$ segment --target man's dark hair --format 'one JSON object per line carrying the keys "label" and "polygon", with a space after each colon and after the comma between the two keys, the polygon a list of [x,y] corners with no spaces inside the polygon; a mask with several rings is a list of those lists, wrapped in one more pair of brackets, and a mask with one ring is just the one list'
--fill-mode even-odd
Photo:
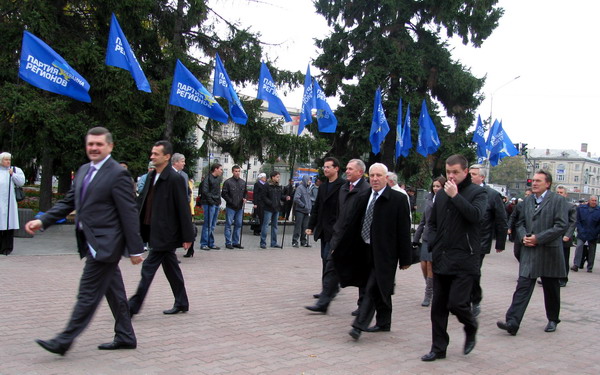
{"label": "man's dark hair", "polygon": [[90,129],[89,129],[86,136],[89,135],[97,136],[104,135],[107,143],[111,144],[113,143],[113,139],[112,135],[109,130],[103,127],[95,127]]}
{"label": "man's dark hair", "polygon": [[272,171],[270,174],[270,178],[273,178],[275,176],[280,175],[280,172],[276,171]]}
{"label": "man's dark hair", "polygon": [[446,165],[454,165],[458,164],[463,170],[468,168],[468,160],[462,155],[458,154],[454,154],[446,159]]}
{"label": "man's dark hair", "polygon": [[166,140],[159,140],[161,141],[157,141],[154,145],[155,147],[159,147],[162,146],[163,148],[163,154],[166,155],[172,155],[173,153],[173,148],[172,143]]}
{"label": "man's dark hair", "polygon": [[328,157],[324,158],[324,163],[329,161],[332,162],[333,167],[337,167],[339,170],[340,164],[340,163],[338,159],[334,157]]}
{"label": "man's dark hair", "polygon": [[235,165],[232,167],[232,171],[236,170],[237,169],[241,170],[241,167],[239,165]]}
{"label": "man's dark hair", "polygon": [[532,188],[529,187],[525,189],[525,191],[529,191],[532,192]]}
{"label": "man's dark hair", "polygon": [[551,187],[552,183],[552,176],[550,172],[542,169],[535,171],[535,174],[541,174],[545,175],[545,178],[546,182],[550,183],[549,189]]}
{"label": "man's dark hair", "polygon": [[214,172],[214,171],[222,166],[220,163],[215,163],[211,165],[210,171],[211,173]]}

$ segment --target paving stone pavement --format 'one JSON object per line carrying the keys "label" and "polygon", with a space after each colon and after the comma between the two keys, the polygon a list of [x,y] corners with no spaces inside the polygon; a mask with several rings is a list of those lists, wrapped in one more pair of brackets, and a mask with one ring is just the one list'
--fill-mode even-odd
{"label": "paving stone pavement", "polygon": [[[356,288],[344,288],[331,305],[327,315],[309,313],[303,306],[314,303],[312,294],[319,291],[321,266],[318,242],[311,248],[292,248],[288,226],[284,249],[258,249],[258,239],[247,230],[243,238],[245,250],[197,251],[193,258],[182,258],[182,267],[190,300],[190,312],[171,316],[162,315],[162,310],[172,307],[173,297],[163,273],[158,272],[140,314],[133,319],[139,347],[135,350],[99,351],[96,345],[112,340],[113,318],[105,301],[92,321],[64,358],[47,352],[34,343],[35,338],[49,339],[64,328],[74,303],[83,264],[75,253],[73,225],[54,226],[31,239],[17,238],[13,255],[0,258],[0,374],[371,374],[599,374],[600,366],[596,358],[600,331],[600,273],[571,272],[569,285],[562,289],[561,322],[556,333],[544,333],[546,323],[541,286],[536,288],[518,335],[514,337],[496,328],[496,321],[503,318],[515,287],[518,266],[510,248],[502,254],[491,254],[485,258],[482,282],[484,292],[477,347],[468,357],[462,354],[464,339],[461,325],[451,316],[449,325],[450,343],[447,359],[426,363],[418,359],[430,349],[431,327],[428,308],[420,307],[425,283],[417,266],[397,273],[392,329],[390,333],[366,333],[356,342],[348,335],[357,296]],[[128,294],[133,294],[140,276],[140,267],[123,260],[120,266]],[[223,226],[217,226],[216,245],[223,245]]]}

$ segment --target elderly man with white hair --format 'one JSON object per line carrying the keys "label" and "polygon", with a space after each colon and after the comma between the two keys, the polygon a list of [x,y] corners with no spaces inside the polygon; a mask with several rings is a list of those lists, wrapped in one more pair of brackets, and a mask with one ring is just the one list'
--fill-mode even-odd
{"label": "elderly man with white hair", "polygon": [[0,250],[0,254],[8,255],[13,251],[14,235],[14,230],[19,229],[18,208],[15,193],[15,187],[20,187],[24,185],[25,181],[25,177],[21,169],[11,165],[12,157],[7,151],[0,154],[0,242],[1,246]]}
{"label": "elderly man with white hair", "polygon": [[[404,194],[408,202],[410,208],[410,198],[408,194],[398,183],[398,177],[396,173],[389,171],[387,173],[387,185],[392,189]],[[412,211],[409,210],[411,221],[412,224]]]}

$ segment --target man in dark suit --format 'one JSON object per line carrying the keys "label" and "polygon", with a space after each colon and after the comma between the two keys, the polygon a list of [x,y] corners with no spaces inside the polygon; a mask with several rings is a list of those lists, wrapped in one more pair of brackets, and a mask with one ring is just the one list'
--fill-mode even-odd
{"label": "man in dark suit", "polygon": [[[321,239],[322,278],[323,278],[330,251],[330,241],[333,235],[333,227],[338,217],[339,203],[339,191],[345,180],[339,176],[340,164],[336,158],[327,156],[324,160],[323,172],[327,180],[319,187],[316,201],[313,205],[306,234],[310,235],[314,234],[315,241]],[[319,298],[319,294],[314,294],[314,298]]]}
{"label": "man in dark suit", "polygon": [[115,335],[113,341],[99,346],[100,350],[129,349],[136,348],[137,343],[127,305],[127,297],[118,263],[122,256],[129,256],[133,265],[142,262],[143,244],[139,231],[137,210],[129,172],[119,165],[111,156],[113,145],[112,135],[107,129],[100,127],[89,129],[86,138],[86,153],[91,162],[80,167],[67,195],[38,220],[32,220],[26,224],[26,230],[31,234],[40,229],[48,227],[75,210],[77,215],[75,221],[77,243],[81,258],[86,257],[86,262],[81,279],[77,300],[69,322],[64,331],[51,340],[35,340],[39,345],[50,352],[63,355],[68,351],[74,340],[88,325],[103,296],[105,295],[115,320]]}
{"label": "man in dark suit", "polygon": [[429,249],[432,253],[433,283],[433,295],[431,311],[432,333],[432,344],[430,352],[420,358],[424,361],[432,361],[445,358],[449,339],[447,331],[449,313],[453,313],[463,325],[466,337],[463,352],[466,356],[475,348],[478,324],[471,311],[470,302],[474,278],[480,274],[480,250],[481,246],[480,231],[481,220],[487,205],[487,194],[483,188],[472,183],[467,160],[463,155],[451,155],[445,162],[447,180],[443,189],[437,192],[428,222],[429,228]]}
{"label": "man in dark suit", "polygon": [[[386,332],[391,330],[392,304],[391,297],[394,291],[396,268],[407,269],[411,264],[410,209],[406,199],[402,194],[387,187],[387,167],[380,163],[374,163],[369,170],[371,188],[359,194],[351,219],[332,251],[332,257],[342,286],[365,286],[365,294],[349,335],[358,341],[363,331],[374,332]],[[369,326],[376,312],[376,321],[374,326]]]}
{"label": "man in dark suit", "polygon": [[566,187],[562,185],[556,186],[556,193],[564,197],[567,202],[568,212],[568,227],[566,232],[563,236],[563,253],[565,261],[565,269],[566,275],[564,279],[559,280],[559,287],[566,287],[568,280],[569,267],[570,255],[570,249],[573,244],[573,238],[576,227],[577,215],[577,206],[568,200],[568,195]]}
{"label": "man in dark suit", "polygon": [[560,292],[559,279],[566,277],[562,241],[568,225],[568,209],[566,200],[561,196],[550,191],[552,177],[550,173],[540,169],[534,175],[532,182],[532,194],[524,200],[521,215],[516,225],[517,239],[522,242],[518,281],[511,305],[506,314],[506,321],[497,321],[497,326],[512,335],[516,335],[534,289],[537,277],[541,277],[544,294],[544,298],[548,322],[545,329],[546,332],[554,332],[559,322],[560,302]]}
{"label": "man in dark suit", "polygon": [[142,239],[148,243],[149,253],[142,267],[141,279],[136,292],[129,300],[129,307],[131,315],[138,314],[158,267],[162,266],[175,298],[174,306],[170,309],[162,312],[165,314],[175,314],[188,311],[189,305],[183,277],[175,252],[177,247],[189,248],[194,239],[190,208],[187,199],[187,190],[184,179],[170,166],[170,159],[173,152],[171,143],[167,141],[157,141],[152,149],[150,158],[155,166],[155,170],[149,174],[144,189],[138,198]]}
{"label": "man in dark suit", "polygon": [[[339,190],[338,205],[339,214],[336,222],[334,226],[334,233],[330,242],[330,246],[333,250],[339,241],[340,235],[344,233],[354,213],[354,208],[357,198],[362,191],[370,190],[370,185],[363,177],[366,167],[363,161],[359,159],[353,159],[348,162],[346,169],[346,176],[347,180]],[[319,299],[315,305],[311,306],[304,307],[310,311],[326,313],[330,303],[337,294],[339,290],[339,278],[336,271],[330,253],[327,263],[324,275],[322,281],[322,288]]]}
{"label": "man in dark suit", "polygon": [[[484,188],[487,195],[487,205],[481,220],[481,230],[480,234],[481,238],[480,266],[480,272],[485,255],[490,254],[493,239],[495,238],[495,248],[496,254],[504,251],[508,227],[507,222],[506,210],[500,193],[489,186],[485,184],[485,172],[482,165],[476,164],[470,167],[469,172],[473,183]],[[474,317],[478,316],[480,312],[480,304],[483,296],[480,283],[481,275],[477,275],[474,279],[471,296],[472,312]]]}

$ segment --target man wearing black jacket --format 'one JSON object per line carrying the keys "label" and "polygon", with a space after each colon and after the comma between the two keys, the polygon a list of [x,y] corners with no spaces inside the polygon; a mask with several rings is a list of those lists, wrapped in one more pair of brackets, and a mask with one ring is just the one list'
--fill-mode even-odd
{"label": "man wearing black jacket", "polygon": [[142,266],[141,279],[136,292],[129,300],[129,308],[131,315],[138,314],[158,267],[162,266],[175,298],[174,306],[170,309],[162,312],[165,314],[175,314],[188,311],[189,305],[182,272],[179,266],[175,251],[177,247],[189,248],[194,239],[194,234],[190,208],[187,198],[187,190],[184,179],[171,167],[170,159],[173,152],[171,143],[167,141],[158,141],[152,149],[151,158],[155,168],[148,176],[144,189],[138,198],[142,239],[149,245],[149,254]]}
{"label": "man wearing black jacket", "polygon": [[201,197],[201,202],[204,214],[204,222],[202,228],[200,245],[202,250],[219,250],[220,248],[215,245],[214,236],[214,231],[217,223],[217,219],[221,202],[221,190],[220,186],[221,182],[221,176],[223,172],[222,164],[216,163],[211,166],[210,171],[201,184],[200,188],[202,192]]}
{"label": "man wearing black jacket", "polygon": [[[469,172],[471,176],[472,183],[482,186],[485,190],[487,195],[487,205],[481,221],[481,237],[480,272],[485,255],[490,254],[492,242],[495,236],[496,241],[495,246],[496,254],[504,251],[508,227],[506,213],[501,194],[484,183],[485,181],[485,172],[482,165],[476,164],[471,166]],[[482,291],[480,283],[481,276],[479,275],[474,278],[473,289],[471,295],[471,299],[473,316],[476,317],[480,314],[480,303],[482,299]]]}
{"label": "man wearing black jacket", "polygon": [[[226,220],[224,234],[225,236],[226,248],[231,249],[236,248],[243,249],[240,243],[240,235],[242,224],[242,220],[247,191],[246,184],[244,180],[240,178],[241,172],[241,167],[235,164],[232,168],[232,172],[233,176],[224,182],[221,194],[226,203]],[[231,227],[233,223],[234,228],[232,233]]]}
{"label": "man wearing black jacket", "polygon": [[447,329],[449,312],[453,313],[464,326],[466,337],[463,354],[469,354],[475,346],[478,326],[470,307],[470,298],[474,277],[480,274],[480,257],[481,241],[480,232],[481,222],[487,203],[487,194],[483,188],[472,183],[467,160],[463,155],[452,155],[446,161],[446,174],[448,180],[443,189],[438,192],[429,218],[430,238],[430,251],[432,251],[434,280],[431,314],[432,328],[432,345],[429,353],[420,358],[424,361],[432,361],[446,357],[446,349],[449,343]]}

